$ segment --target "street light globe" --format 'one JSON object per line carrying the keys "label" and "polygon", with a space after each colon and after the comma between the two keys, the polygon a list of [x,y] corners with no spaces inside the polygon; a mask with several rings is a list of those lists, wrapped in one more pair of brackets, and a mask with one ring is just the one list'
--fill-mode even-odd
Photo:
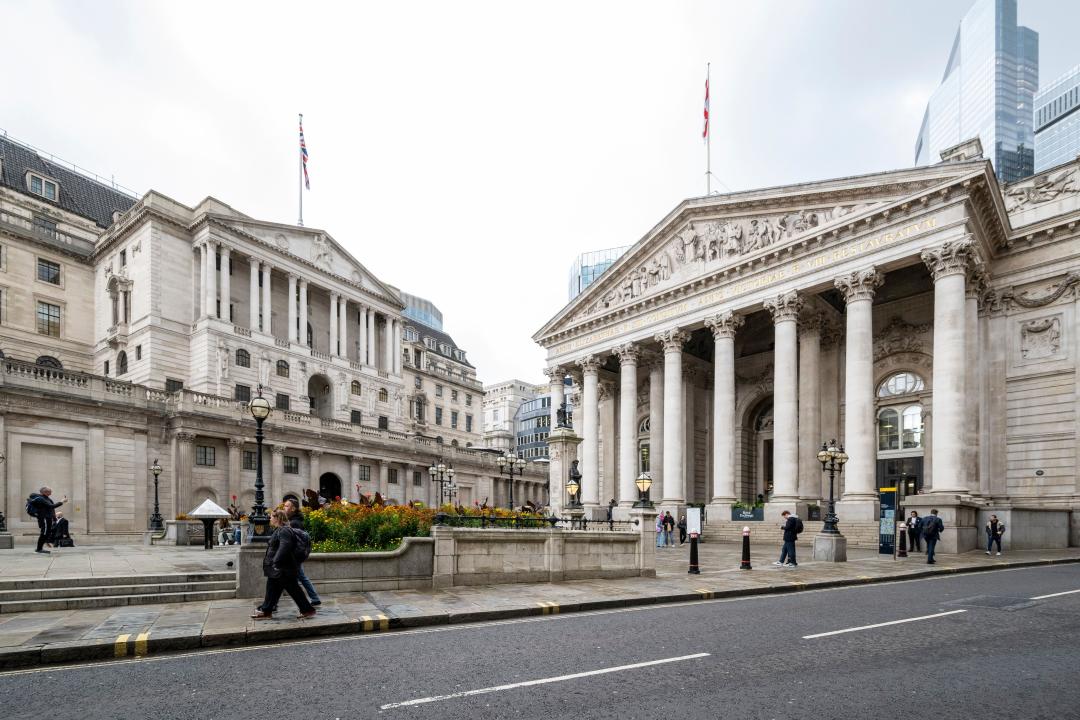
{"label": "street light globe", "polygon": [[271,405],[267,399],[260,395],[250,400],[249,408],[252,415],[256,420],[265,420],[271,413]]}
{"label": "street light globe", "polygon": [[505,467],[507,460],[507,456],[501,455],[497,457],[497,462],[500,467],[501,468]]}
{"label": "street light globe", "polygon": [[452,481],[455,474],[455,469],[451,466],[446,470],[446,474],[451,480]]}
{"label": "street light globe", "polygon": [[155,459],[151,467],[150,466],[150,471],[156,476],[160,475],[163,470],[159,463],[157,459]]}
{"label": "street light globe", "polygon": [[438,465],[437,469],[440,474],[445,473],[447,469],[447,467],[444,462],[440,461]]}
{"label": "street light globe", "polygon": [[571,478],[567,483],[566,486],[568,493],[572,496],[576,496],[579,489],[579,483],[575,479]]}
{"label": "street light globe", "polygon": [[652,482],[651,477],[648,472],[643,472],[638,477],[635,482],[638,489],[642,494],[648,492],[651,487]]}
{"label": "street light globe", "polygon": [[844,451],[842,447],[841,447],[836,457],[838,463],[842,465],[846,464],[849,458],[848,454]]}
{"label": "street light globe", "polygon": [[436,476],[438,470],[437,466],[433,463],[432,464],[428,469],[430,477],[433,478]]}
{"label": "street light globe", "polygon": [[830,452],[823,443],[822,449],[817,453],[817,458],[819,462],[823,464],[827,463],[830,457]]}

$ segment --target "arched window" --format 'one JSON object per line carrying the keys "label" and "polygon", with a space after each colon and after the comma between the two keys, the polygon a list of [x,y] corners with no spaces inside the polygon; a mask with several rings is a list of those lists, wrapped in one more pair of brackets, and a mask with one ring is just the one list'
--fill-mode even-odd
{"label": "arched window", "polygon": [[443,444],[444,441],[442,436],[437,436],[436,439],[436,443],[439,444]]}
{"label": "arched window", "polygon": [[900,426],[899,421],[899,415],[896,409],[892,408],[887,408],[880,411],[878,415],[878,430],[879,450],[895,450],[899,449]]}
{"label": "arched window", "polygon": [[451,445],[454,447],[458,447],[459,443],[458,444],[458,440],[455,439],[451,441]]}
{"label": "arched window", "polygon": [[378,395],[378,400],[381,402],[388,402],[388,391],[384,388],[380,388]]}
{"label": "arched window", "polygon": [[362,384],[358,381],[352,381],[351,386],[351,394],[358,396],[362,394]]}
{"label": "arched window", "polygon": [[288,378],[290,374],[290,367],[288,362],[284,360],[278,360],[276,364],[276,372],[277,376],[281,377]]}
{"label": "arched window", "polygon": [[249,352],[243,349],[237,349],[235,356],[235,364],[239,367],[250,367],[250,356]]}
{"label": "arched window", "polygon": [[917,375],[906,371],[893,374],[880,384],[878,391],[878,397],[889,397],[905,395],[922,391],[925,387],[923,380]]}
{"label": "arched window", "polygon": [[116,363],[116,372],[117,376],[122,376],[126,374],[128,370],[128,359],[125,351],[120,351],[117,356]]}
{"label": "arched window", "polygon": [[56,358],[52,356],[39,356],[34,363],[38,366],[58,370],[63,369],[61,362]]}

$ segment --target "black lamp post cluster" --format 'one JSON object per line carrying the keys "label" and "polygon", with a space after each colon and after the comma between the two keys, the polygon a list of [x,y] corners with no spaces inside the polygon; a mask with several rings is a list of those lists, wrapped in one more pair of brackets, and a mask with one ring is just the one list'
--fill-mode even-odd
{"label": "black lamp post cluster", "polygon": [[440,458],[436,458],[429,467],[429,476],[432,482],[439,484],[440,489],[439,494],[439,506],[443,505],[444,495],[448,501],[452,499],[458,488],[453,483],[455,472],[452,464],[447,464]]}
{"label": "black lamp post cluster", "polygon": [[829,495],[828,508],[823,523],[822,534],[839,535],[840,533],[837,527],[838,518],[835,512],[834,485],[836,476],[840,474],[849,458],[842,445],[837,446],[836,440],[832,440],[828,443],[823,443],[821,449],[817,454],[817,458],[822,465],[823,471],[829,473]]}
{"label": "black lamp post cluster", "polygon": [[262,452],[263,438],[263,424],[270,415],[272,410],[270,403],[262,394],[262,387],[260,383],[257,396],[250,401],[249,409],[256,422],[256,463],[255,502],[249,519],[251,530],[249,537],[250,541],[261,542],[269,542],[269,518],[264,502],[264,493]]}
{"label": "black lamp post cluster", "polygon": [[[7,532],[6,519],[2,510],[0,510],[0,532]],[[0,450],[0,463],[2,463],[6,460],[6,456],[4,452]]]}
{"label": "black lamp post cluster", "polygon": [[509,509],[513,510],[515,506],[514,499],[514,475],[521,476],[524,470],[525,460],[518,457],[513,451],[509,451],[499,456],[497,462],[499,466],[501,474],[507,474],[510,480],[509,487],[509,500],[508,505]]}
{"label": "black lamp post cluster", "polygon": [[159,498],[159,479],[162,469],[156,457],[150,469],[154,477],[154,510],[150,519],[149,528],[152,531],[161,531],[164,527],[163,519],[160,513]]}

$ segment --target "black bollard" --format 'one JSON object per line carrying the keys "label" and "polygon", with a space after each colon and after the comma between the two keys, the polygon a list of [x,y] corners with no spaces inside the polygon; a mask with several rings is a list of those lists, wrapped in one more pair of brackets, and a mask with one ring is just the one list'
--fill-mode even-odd
{"label": "black bollard", "polygon": [[907,549],[906,530],[905,525],[901,524],[899,527],[898,543],[897,558],[904,558],[908,557]]}
{"label": "black bollard", "polygon": [[740,568],[742,570],[750,570],[752,569],[750,557],[750,530],[748,526],[744,526],[743,530],[742,549],[742,558]]}
{"label": "black bollard", "polygon": [[690,563],[688,571],[688,574],[700,574],[698,554],[698,537],[697,533],[692,533],[690,539]]}

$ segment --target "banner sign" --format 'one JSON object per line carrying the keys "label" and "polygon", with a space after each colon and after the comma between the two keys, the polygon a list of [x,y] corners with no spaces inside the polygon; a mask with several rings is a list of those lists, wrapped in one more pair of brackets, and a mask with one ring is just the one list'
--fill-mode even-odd
{"label": "banner sign", "polygon": [[880,512],[879,517],[879,554],[894,555],[896,550],[896,525],[897,499],[897,487],[881,487],[879,491]]}

